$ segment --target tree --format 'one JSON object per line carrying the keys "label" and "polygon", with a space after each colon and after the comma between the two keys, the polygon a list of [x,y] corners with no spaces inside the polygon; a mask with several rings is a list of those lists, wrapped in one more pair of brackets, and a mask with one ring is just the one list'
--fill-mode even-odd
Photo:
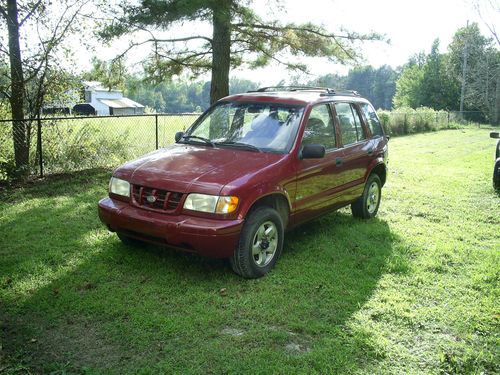
{"label": "tree", "polygon": [[421,96],[419,106],[430,107],[437,110],[447,110],[456,109],[458,104],[459,86],[459,82],[452,74],[447,64],[449,57],[439,52],[439,39],[436,39],[433,43],[430,54],[426,56],[426,61],[423,67],[423,74],[421,84]]}
{"label": "tree", "polygon": [[[39,115],[45,99],[50,94],[53,98],[57,92],[61,93],[67,90],[70,75],[63,71],[60,62],[68,51],[63,43],[67,36],[82,26],[85,22],[81,18],[83,10],[87,2],[83,0],[61,0],[59,4],[55,5],[49,0],[26,1],[18,0],[0,0],[0,30],[6,28],[8,33],[0,34],[1,63],[10,66],[5,80],[1,82],[0,92],[9,100],[13,122],[13,138],[16,169],[20,175],[28,174],[29,158],[29,151],[31,139],[31,122],[27,121],[26,116],[30,118]],[[3,35],[7,35],[7,40]]]}
{"label": "tree", "polygon": [[309,82],[309,85],[327,87],[338,89],[346,89],[358,91],[360,94],[369,99],[375,108],[390,109],[392,105],[392,101],[395,91],[395,82],[398,76],[397,72],[389,66],[385,65],[379,68],[375,68],[371,66],[358,66],[349,70],[347,76],[342,76],[335,74],[327,74]]}
{"label": "tree", "polygon": [[449,56],[445,55],[439,53],[439,40],[435,39],[431,48],[431,52],[427,55],[421,53],[411,59],[404,67],[401,75],[396,83],[396,92],[393,100],[395,108],[402,107],[406,107],[417,108],[422,106],[432,108],[438,110],[454,110],[458,108],[459,96],[459,83],[456,77],[454,77],[449,68]]}
{"label": "tree", "polygon": [[466,109],[473,110],[481,110],[493,123],[500,123],[499,109],[500,105],[500,52],[494,47],[493,40],[482,35],[477,24],[472,22],[472,24],[458,30],[455,34],[452,41],[448,47],[449,53],[449,65],[452,73],[462,84],[465,88],[463,97]]}
{"label": "tree", "polygon": [[93,56],[92,61],[92,69],[82,75],[83,79],[91,81],[98,81],[105,87],[109,89],[124,89],[127,76],[127,69],[123,58],[115,59],[109,62],[101,60]]}
{"label": "tree", "polygon": [[[292,24],[283,24],[277,20],[266,22],[253,11],[246,0],[172,0],[166,1],[142,0],[139,5],[132,3],[122,4],[122,13],[104,28],[100,34],[106,40],[134,32],[138,38],[141,33],[148,35],[141,40],[132,43],[122,55],[135,47],[150,44],[153,50],[146,63],[146,72],[158,81],[189,70],[194,76],[211,70],[211,82],[210,99],[211,103],[229,94],[229,69],[245,65],[250,68],[265,66],[273,60],[293,70],[308,71],[301,58],[310,56],[327,58],[334,62],[346,63],[356,60],[360,54],[356,41],[381,39],[379,35],[373,34],[363,35],[355,33],[333,34],[321,27],[310,23],[300,25]],[[196,22],[211,22],[212,35],[205,35],[195,32],[191,34],[174,38],[161,38],[154,34],[161,30],[167,31],[176,25]]]}
{"label": "tree", "polygon": [[24,121],[24,98],[25,84],[23,66],[21,55],[20,38],[20,26],[26,20],[19,21],[19,12],[16,0],[7,0],[7,4],[2,3],[0,9],[0,14],[7,25],[8,33],[8,50],[2,46],[2,50],[9,56],[10,70],[10,95],[4,90],[5,95],[9,98],[12,113],[13,125],[13,136],[15,155],[15,161],[16,167],[21,171],[27,168],[29,159],[29,148],[26,141],[26,125]]}
{"label": "tree", "polygon": [[408,63],[403,69],[402,73],[396,83],[396,91],[393,100],[393,104],[395,108],[407,107],[416,108],[421,105],[423,96],[422,87],[423,77],[424,73],[422,67],[416,64]]}

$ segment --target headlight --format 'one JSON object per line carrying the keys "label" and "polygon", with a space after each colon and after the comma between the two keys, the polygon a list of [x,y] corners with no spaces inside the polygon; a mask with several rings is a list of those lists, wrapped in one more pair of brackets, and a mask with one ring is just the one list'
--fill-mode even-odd
{"label": "headlight", "polygon": [[122,196],[130,197],[130,183],[124,180],[118,178],[112,177],[110,181],[109,188],[110,193],[111,193]]}
{"label": "headlight", "polygon": [[236,210],[238,203],[238,198],[233,196],[218,196],[194,193],[188,195],[184,204],[184,209],[211,213],[226,214],[232,213]]}

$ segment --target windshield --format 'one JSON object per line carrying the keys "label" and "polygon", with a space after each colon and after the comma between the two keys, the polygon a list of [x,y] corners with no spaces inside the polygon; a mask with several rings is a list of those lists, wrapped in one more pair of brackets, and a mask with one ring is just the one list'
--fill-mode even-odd
{"label": "windshield", "polygon": [[256,103],[222,102],[211,109],[191,127],[183,138],[183,142],[190,142],[203,143],[219,147],[239,147],[257,151],[286,153],[292,147],[303,112],[304,107],[270,103]]}

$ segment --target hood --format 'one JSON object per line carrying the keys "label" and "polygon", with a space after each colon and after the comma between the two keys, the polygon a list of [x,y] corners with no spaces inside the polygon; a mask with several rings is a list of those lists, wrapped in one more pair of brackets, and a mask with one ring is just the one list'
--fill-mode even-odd
{"label": "hood", "polygon": [[250,179],[257,173],[272,166],[284,158],[283,154],[256,152],[226,148],[215,148],[192,145],[182,145],[176,144],[149,154],[126,164],[115,171],[116,176],[127,180],[134,184],[182,193],[195,192],[210,194],[218,194],[225,185],[237,180],[241,183]]}

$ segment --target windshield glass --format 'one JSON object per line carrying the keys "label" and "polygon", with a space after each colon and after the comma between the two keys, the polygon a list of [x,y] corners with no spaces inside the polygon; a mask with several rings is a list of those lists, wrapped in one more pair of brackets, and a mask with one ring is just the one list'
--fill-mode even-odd
{"label": "windshield glass", "polygon": [[184,142],[192,142],[201,143],[212,144],[218,147],[242,147],[250,150],[285,153],[292,147],[303,112],[303,107],[271,103],[257,103],[223,102],[214,107],[208,112],[188,130],[184,138]]}

